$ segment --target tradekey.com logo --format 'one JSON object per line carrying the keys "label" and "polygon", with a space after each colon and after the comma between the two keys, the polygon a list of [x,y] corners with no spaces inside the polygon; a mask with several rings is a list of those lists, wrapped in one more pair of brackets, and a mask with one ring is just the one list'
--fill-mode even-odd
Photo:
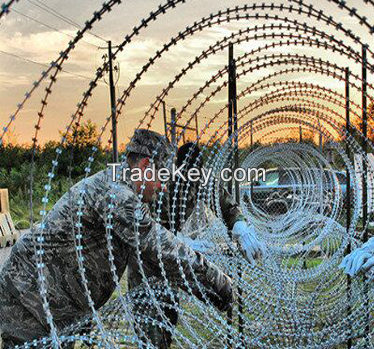
{"label": "tradekey.com logo", "polygon": [[[155,164],[153,164],[145,169],[144,170],[138,167],[126,167],[122,168],[122,178],[118,178],[116,175],[122,166],[120,163],[109,163],[107,166],[111,169],[112,177],[112,181],[121,180],[125,178],[130,178],[131,181],[136,182],[140,181],[153,182],[157,180],[161,182],[176,182],[177,180],[187,182],[200,182],[201,185],[205,187],[209,182],[212,176],[213,170],[212,168],[193,168],[185,169],[185,164],[179,167],[173,164],[171,169],[165,168],[156,169]],[[231,168],[223,168],[220,172],[220,179],[224,182],[229,182],[233,180],[240,182],[258,182],[260,179],[264,181],[266,180],[266,170],[263,168],[240,168],[240,167],[234,170]]]}

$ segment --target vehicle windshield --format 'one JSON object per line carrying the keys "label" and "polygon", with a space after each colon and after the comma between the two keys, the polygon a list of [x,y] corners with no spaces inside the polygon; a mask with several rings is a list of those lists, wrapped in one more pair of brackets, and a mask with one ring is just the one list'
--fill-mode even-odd
{"label": "vehicle windshield", "polygon": [[274,171],[270,172],[267,172],[266,175],[266,180],[264,181],[263,179],[259,180],[259,185],[262,186],[269,186],[278,185],[279,183],[279,173]]}

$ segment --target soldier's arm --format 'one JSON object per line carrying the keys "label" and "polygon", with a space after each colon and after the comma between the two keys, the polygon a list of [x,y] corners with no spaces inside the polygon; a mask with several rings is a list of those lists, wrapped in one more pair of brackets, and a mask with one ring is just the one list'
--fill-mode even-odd
{"label": "soldier's arm", "polygon": [[220,186],[219,195],[220,193],[219,201],[222,214],[224,221],[230,231],[236,222],[241,221],[245,221],[245,218],[239,206],[233,196],[229,194],[229,193],[221,184]]}
{"label": "soldier's arm", "polygon": [[138,247],[143,260],[147,259],[147,263],[151,263],[156,269],[160,270],[160,262],[162,261],[168,280],[176,283],[183,289],[187,290],[186,282],[193,292],[198,298],[202,299],[202,295],[196,285],[196,281],[200,282],[208,297],[218,308],[222,310],[231,303],[232,297],[231,280],[216,266],[205,259],[203,255],[194,251],[161,225],[156,223],[151,216],[148,206],[140,202],[137,196],[131,190],[124,190],[111,191],[116,197],[112,214],[113,216],[113,231],[127,244],[133,249],[135,254]]}

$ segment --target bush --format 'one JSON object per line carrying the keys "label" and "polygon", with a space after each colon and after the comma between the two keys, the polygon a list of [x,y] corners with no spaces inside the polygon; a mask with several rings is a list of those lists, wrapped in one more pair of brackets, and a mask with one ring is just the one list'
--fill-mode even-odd
{"label": "bush", "polygon": [[[45,186],[48,182],[48,173],[52,168],[52,162],[56,157],[56,153],[59,143],[51,140],[42,147],[38,147],[33,150],[31,145],[7,144],[0,148],[0,188],[7,188],[9,193],[11,213],[17,229],[29,228],[30,212],[30,189],[32,181],[32,193],[34,221],[40,220],[39,212],[42,207],[42,199],[45,193]],[[93,174],[105,168],[107,163],[111,161],[111,155],[106,153],[97,143],[98,136],[96,126],[89,121],[79,127],[75,137],[67,137],[68,142],[63,148],[58,160],[58,165],[54,172],[55,176],[52,181],[52,187],[49,197],[48,209],[74,184],[85,176],[85,169],[88,164],[88,159],[92,153],[92,148],[95,144],[98,150],[95,154],[95,159],[91,166]]]}

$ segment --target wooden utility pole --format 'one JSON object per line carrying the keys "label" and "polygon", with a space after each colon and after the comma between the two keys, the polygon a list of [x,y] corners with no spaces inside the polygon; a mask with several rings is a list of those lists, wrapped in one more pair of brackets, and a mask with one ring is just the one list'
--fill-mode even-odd
{"label": "wooden utility pole", "polygon": [[[117,126],[116,99],[115,84],[113,74],[113,57],[112,48],[114,48],[111,41],[108,41],[108,47],[101,47],[98,49],[108,49],[108,71],[109,77],[110,97],[111,109],[112,131],[111,129],[112,137],[113,159],[113,163],[118,163],[118,149]],[[106,55],[102,56],[105,60]],[[114,46],[117,47],[119,46]]]}
{"label": "wooden utility pole", "polygon": [[108,43],[108,49],[109,71],[109,78],[110,92],[111,106],[112,128],[112,138],[113,144],[112,142],[113,150],[113,161],[114,163],[118,163],[118,150],[117,131],[116,108],[116,96],[113,75],[113,63],[112,48],[112,44],[110,40]]}

